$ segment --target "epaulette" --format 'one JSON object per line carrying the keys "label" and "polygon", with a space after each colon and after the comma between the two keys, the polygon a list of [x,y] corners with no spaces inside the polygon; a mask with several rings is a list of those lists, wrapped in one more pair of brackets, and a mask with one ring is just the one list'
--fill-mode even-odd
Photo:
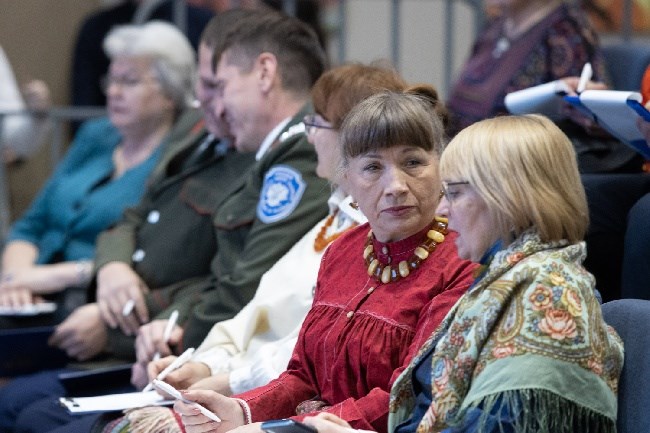
{"label": "epaulette", "polygon": [[299,134],[304,134],[306,131],[305,123],[301,122],[290,127],[284,132],[281,134],[279,140],[281,143]]}

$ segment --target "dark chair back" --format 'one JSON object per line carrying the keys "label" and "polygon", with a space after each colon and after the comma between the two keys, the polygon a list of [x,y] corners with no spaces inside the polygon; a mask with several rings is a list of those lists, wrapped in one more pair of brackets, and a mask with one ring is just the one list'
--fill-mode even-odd
{"label": "dark chair back", "polygon": [[619,385],[618,408],[618,418],[617,423],[618,433],[650,433],[650,305],[650,300],[622,299],[609,302],[602,305],[604,320],[615,329],[623,340],[625,347],[625,357],[623,369]]}
{"label": "dark chair back", "polygon": [[616,90],[627,90],[638,91],[640,87],[642,77],[645,70],[650,64],[650,43],[628,42],[622,42],[602,46],[602,50],[605,60],[605,64],[611,80],[612,88]]}

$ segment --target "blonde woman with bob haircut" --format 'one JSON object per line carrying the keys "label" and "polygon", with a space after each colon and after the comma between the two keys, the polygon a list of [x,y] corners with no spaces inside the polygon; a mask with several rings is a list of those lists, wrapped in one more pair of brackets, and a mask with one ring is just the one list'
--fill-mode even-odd
{"label": "blonde woman with bob haircut", "polygon": [[[444,193],[437,212],[448,217],[449,228],[457,232],[455,241],[460,256],[482,265],[471,288],[455,305],[392,386],[389,407],[389,433],[551,432],[556,433],[586,432],[611,433],[616,432],[617,386],[623,360],[623,348],[619,337],[603,320],[599,304],[594,295],[594,278],[582,266],[586,247],[581,240],[587,225],[587,209],[572,144],[550,120],[540,116],[494,118],[479,122],[460,132],[441,155],[440,171]],[[343,420],[331,415],[305,419],[321,433],[342,433]]]}
{"label": "blonde woman with bob haircut", "polygon": [[[572,243],[582,241],[588,226],[588,209],[584,191],[576,166],[575,153],[567,137],[553,122],[542,116],[508,117],[492,119],[481,123],[481,127],[468,129],[454,140],[455,144],[448,149],[441,164],[441,170],[445,170],[449,179],[462,179],[469,182],[486,203],[494,225],[486,235],[497,232],[505,243],[531,227],[535,227],[543,241],[549,241],[565,239]],[[459,189],[452,186],[448,190],[453,194]],[[504,134],[504,130],[513,131],[509,134]],[[485,246],[478,243],[479,250]]]}

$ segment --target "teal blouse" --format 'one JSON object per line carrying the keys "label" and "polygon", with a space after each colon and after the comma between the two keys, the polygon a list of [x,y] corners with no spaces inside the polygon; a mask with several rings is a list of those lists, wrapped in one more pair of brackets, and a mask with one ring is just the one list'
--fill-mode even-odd
{"label": "teal blouse", "polygon": [[73,260],[93,259],[96,236],[121,218],[123,210],[138,203],[144,191],[147,178],[157,162],[163,146],[159,146],[148,159],[127,171],[117,179],[111,179],[114,168],[112,156],[115,148],[121,140],[120,134],[106,117],[85,122],[77,133],[70,149],[24,215],[13,226],[8,237],[8,241],[22,240],[35,244],[39,251],[37,263],[42,264]]}

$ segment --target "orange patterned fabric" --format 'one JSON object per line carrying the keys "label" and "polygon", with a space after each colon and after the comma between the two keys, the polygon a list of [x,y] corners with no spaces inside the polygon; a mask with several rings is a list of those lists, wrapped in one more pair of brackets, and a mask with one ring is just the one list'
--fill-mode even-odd
{"label": "orange patterned fabric", "polygon": [[642,79],[641,86],[641,93],[643,97],[643,105],[647,104],[650,100],[650,65],[649,65],[646,70]]}

